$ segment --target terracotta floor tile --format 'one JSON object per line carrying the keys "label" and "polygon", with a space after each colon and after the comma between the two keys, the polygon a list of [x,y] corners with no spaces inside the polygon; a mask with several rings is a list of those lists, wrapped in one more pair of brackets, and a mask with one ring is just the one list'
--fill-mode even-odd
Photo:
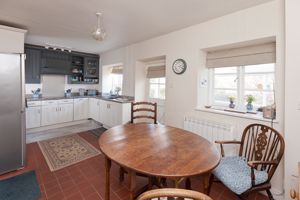
{"label": "terracotta floor tile", "polygon": [[[37,143],[27,144],[27,165],[24,169],[8,173],[0,176],[0,180],[15,176],[31,170],[35,170],[37,175],[38,182],[40,186],[42,196],[39,200],[104,200],[105,186],[105,175],[104,158],[103,154],[94,157],[62,169],[55,172],[51,172],[43,156]],[[119,173],[119,167],[113,163],[111,170],[111,200],[128,200],[128,184],[127,176],[126,174],[124,182],[120,183],[118,179]],[[211,192],[211,196],[215,200],[233,200],[237,199],[235,195],[221,183],[214,183]],[[98,142],[98,138],[93,135],[86,133],[80,133],[79,135],[85,139],[99,150]],[[203,190],[203,181],[201,177],[194,177],[192,180],[192,189],[202,192]],[[267,200],[267,197],[258,193],[253,193],[246,199],[251,200]],[[137,185],[142,185],[147,184],[147,179],[138,177]]]}

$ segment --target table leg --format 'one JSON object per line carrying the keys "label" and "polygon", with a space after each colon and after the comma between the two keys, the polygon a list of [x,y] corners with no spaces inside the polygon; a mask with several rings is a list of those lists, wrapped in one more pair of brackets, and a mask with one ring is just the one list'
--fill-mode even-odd
{"label": "table leg", "polygon": [[129,198],[130,200],[134,200],[135,196],[136,182],[136,172],[135,172],[131,170],[130,169],[128,173],[129,175]]}
{"label": "table leg", "polygon": [[204,194],[209,195],[210,192],[211,182],[213,178],[212,174],[210,173],[212,172],[208,172],[208,173],[204,175]]}
{"label": "table leg", "polygon": [[105,200],[110,200],[110,176],[111,160],[107,157],[105,157],[105,164],[106,178],[105,193]]}

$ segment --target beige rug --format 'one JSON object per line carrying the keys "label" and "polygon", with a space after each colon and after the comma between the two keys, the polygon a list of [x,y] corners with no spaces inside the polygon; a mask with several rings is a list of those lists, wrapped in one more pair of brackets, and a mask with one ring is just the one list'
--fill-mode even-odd
{"label": "beige rug", "polygon": [[81,137],[78,134],[61,137],[55,138],[42,141],[39,141],[38,144],[42,152],[51,171],[55,171],[74,164],[100,154],[100,151],[85,140]]}

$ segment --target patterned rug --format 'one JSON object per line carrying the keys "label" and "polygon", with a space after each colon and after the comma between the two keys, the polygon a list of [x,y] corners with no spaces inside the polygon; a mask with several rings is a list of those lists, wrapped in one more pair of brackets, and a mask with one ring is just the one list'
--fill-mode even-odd
{"label": "patterned rug", "polygon": [[82,161],[100,154],[100,151],[93,146],[81,137],[78,134],[61,137],[55,138],[37,142],[42,152],[51,171],[55,171]]}

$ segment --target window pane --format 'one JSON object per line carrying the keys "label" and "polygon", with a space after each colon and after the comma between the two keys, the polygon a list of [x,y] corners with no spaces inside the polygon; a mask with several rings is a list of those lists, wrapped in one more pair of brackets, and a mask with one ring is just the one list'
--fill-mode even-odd
{"label": "window pane", "polygon": [[166,85],[163,84],[159,85],[159,94],[158,98],[163,99],[165,99],[165,86]]}
{"label": "window pane", "polygon": [[156,84],[150,84],[149,95],[150,98],[158,98],[158,85]]}
{"label": "window pane", "polygon": [[232,73],[237,73],[237,67],[223,67],[221,68],[214,68],[214,73],[217,74]]}
{"label": "window pane", "polygon": [[221,90],[215,89],[214,92],[214,101],[223,102],[228,103],[229,101],[229,99],[227,99],[231,96],[237,97],[237,91],[233,90]]}
{"label": "window pane", "polygon": [[159,83],[165,84],[165,77],[161,78],[159,78]]}
{"label": "window pane", "polygon": [[159,83],[159,78],[150,78],[150,83]]}
{"label": "window pane", "polygon": [[245,66],[245,72],[248,73],[266,72],[274,72],[275,65],[273,64],[275,63],[269,63],[271,64],[267,64],[253,65]]}
{"label": "window pane", "polygon": [[263,90],[273,90],[274,80],[274,75],[272,72],[271,74],[267,73],[268,74],[257,74],[245,75],[245,89],[253,89],[262,91]]}
{"label": "window pane", "polygon": [[249,95],[253,95],[255,97],[255,101],[253,102],[254,106],[259,107],[263,106],[272,105],[274,102],[274,93],[272,92],[268,92],[252,91],[245,91],[245,105],[247,104],[246,100],[246,96]]}
{"label": "window pane", "polygon": [[214,87],[217,88],[224,88],[233,89],[237,88],[237,75],[215,75]]}

